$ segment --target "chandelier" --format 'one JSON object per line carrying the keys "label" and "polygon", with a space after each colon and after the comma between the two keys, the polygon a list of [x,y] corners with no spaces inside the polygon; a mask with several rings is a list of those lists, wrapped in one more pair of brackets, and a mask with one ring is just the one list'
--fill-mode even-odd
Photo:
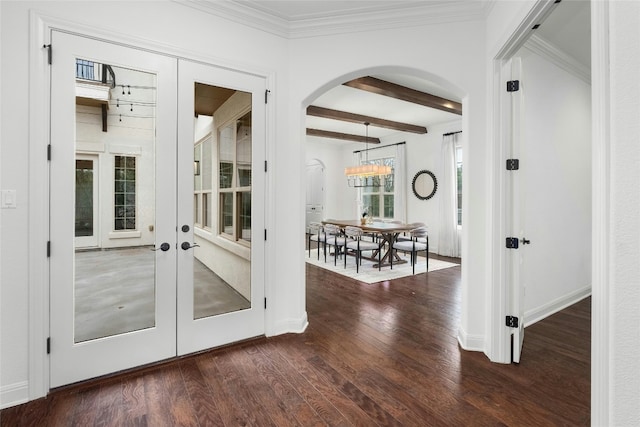
{"label": "chandelier", "polygon": [[352,187],[382,187],[382,178],[392,174],[392,169],[390,166],[378,164],[370,164],[368,160],[368,130],[369,122],[365,122],[366,132],[365,142],[366,146],[365,153],[365,160],[364,164],[347,167],[345,169],[345,173],[348,185]]}

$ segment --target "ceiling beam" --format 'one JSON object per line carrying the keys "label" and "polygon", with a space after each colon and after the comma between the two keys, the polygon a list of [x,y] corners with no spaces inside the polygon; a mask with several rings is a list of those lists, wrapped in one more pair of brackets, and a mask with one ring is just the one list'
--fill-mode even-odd
{"label": "ceiling beam", "polygon": [[358,135],[348,134],[336,132],[317,129],[307,128],[305,133],[309,136],[314,136],[318,137],[335,139],[353,141],[365,143],[380,144],[380,139],[373,137],[369,137]]}
{"label": "ceiling beam", "polygon": [[443,98],[413,89],[375,78],[370,76],[366,76],[344,83],[344,85],[382,95],[391,97],[405,101],[414,103],[452,113],[462,115],[462,107],[461,103]]}
{"label": "ceiling beam", "polygon": [[400,131],[421,134],[427,133],[426,127],[393,121],[347,112],[310,105],[307,109],[307,115],[312,116],[360,124],[369,123],[373,126]]}

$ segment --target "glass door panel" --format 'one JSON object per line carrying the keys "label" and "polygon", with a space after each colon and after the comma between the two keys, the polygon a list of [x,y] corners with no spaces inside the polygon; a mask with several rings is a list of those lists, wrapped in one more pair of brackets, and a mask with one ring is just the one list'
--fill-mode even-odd
{"label": "glass door panel", "polygon": [[[251,106],[251,93],[196,82],[194,86],[194,104],[192,113],[196,118],[193,125],[194,145],[194,186],[195,222],[191,224],[195,234],[194,238],[198,246],[193,247],[193,320],[251,308],[250,293],[251,285],[250,281],[250,252],[246,253],[249,259],[231,258],[215,243],[218,234],[232,242],[241,241],[250,242],[250,191],[238,191],[251,188],[251,112],[245,113]],[[215,191],[220,194],[220,209],[210,203]],[[218,130],[215,125],[224,120],[228,122]],[[210,220],[215,217],[220,227],[213,226]],[[217,166],[219,174],[212,173]],[[212,181],[217,175],[217,183]],[[233,263],[233,268],[229,268],[229,263]]]}
{"label": "glass door panel", "polygon": [[[175,59],[54,31],[51,42],[56,45],[56,58],[51,67],[51,213],[51,386],[53,387],[175,356],[175,269],[175,142],[176,80]],[[165,250],[154,250],[166,242]]]}
{"label": "glass door panel", "polygon": [[[112,208],[101,211],[101,220],[105,233],[92,249],[85,249],[76,243],[75,256],[74,305],[74,342],[81,342],[154,327],[156,323],[155,296],[156,291],[154,242],[155,216],[155,130],[156,78],[154,74],[120,66],[95,62],[84,58],[76,58],[76,151],[105,148],[97,161],[105,172],[105,183],[101,191],[95,191],[98,205]],[[89,213],[88,201],[94,199],[94,193],[88,195],[89,179],[93,190],[93,161],[76,159],[76,232],[86,233]],[[92,93],[84,86],[91,86]]]}
{"label": "glass door panel", "polygon": [[[259,260],[263,258],[264,240],[256,244],[252,238],[256,190],[252,181],[252,166],[256,161],[256,151],[263,164],[264,145],[255,141],[264,141],[264,104],[260,105],[256,93],[264,94],[264,81],[258,78],[180,60],[179,100],[178,183],[179,210],[185,209],[185,214],[178,213],[180,228],[178,239],[184,249],[178,251],[179,290],[178,317],[178,353],[182,354],[263,334],[264,330],[263,274],[255,276],[255,267],[262,268],[263,262],[254,263],[255,255],[260,253]],[[260,134],[254,125],[256,115]],[[261,196],[264,192],[262,185],[257,194]],[[262,214],[259,222],[263,224]]]}

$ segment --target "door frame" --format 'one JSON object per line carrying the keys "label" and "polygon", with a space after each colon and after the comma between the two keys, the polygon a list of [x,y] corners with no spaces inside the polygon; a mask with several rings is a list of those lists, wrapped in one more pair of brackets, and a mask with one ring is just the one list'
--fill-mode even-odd
{"label": "door frame", "polygon": [[[50,282],[49,271],[50,264],[47,255],[47,245],[50,230],[49,217],[41,212],[49,212],[49,164],[47,156],[47,146],[50,140],[50,84],[47,46],[51,43],[50,33],[55,30],[119,45],[148,51],[158,54],[207,64],[257,76],[264,78],[270,99],[274,98],[275,74],[272,70],[248,67],[244,64],[227,62],[214,57],[160,44],[156,44],[145,39],[67,20],[31,10],[29,16],[29,82],[30,86],[29,97],[29,186],[28,242],[30,248],[28,257],[29,273],[28,289],[29,293],[28,358],[28,401],[47,396],[50,390],[50,366],[47,351],[47,340],[50,328],[49,291]],[[265,149],[267,161],[272,162],[275,158],[274,146],[275,136],[275,99],[266,104],[266,119]],[[265,244],[265,271],[264,292],[266,298],[273,299],[275,294],[272,287],[274,272],[269,266],[274,265],[274,242],[267,240]],[[267,203],[265,207],[265,228],[275,229],[274,205]],[[271,174],[265,174],[265,196],[267,200],[275,199],[275,194]],[[265,335],[273,331],[274,317],[273,310],[266,309],[264,313]]]}
{"label": "door frame", "polygon": [[[608,283],[610,275],[609,257],[611,252],[609,198],[611,178],[610,153],[611,149],[610,126],[610,101],[611,97],[609,67],[609,4],[605,2],[591,1],[591,54],[592,116],[592,241],[591,380],[591,420],[593,425],[606,425],[609,421],[610,402],[612,397],[609,385],[611,358],[608,341],[611,319]],[[509,306],[506,272],[505,266],[506,258],[503,240],[506,236],[505,209],[504,161],[506,150],[506,130],[501,108],[501,96],[503,89],[500,78],[500,71],[504,62],[513,56],[525,41],[534,23],[541,21],[554,5],[553,0],[538,0],[513,28],[513,32],[501,40],[505,42],[493,51],[490,69],[492,106],[489,139],[492,143],[490,160],[493,201],[489,209],[489,225],[493,238],[490,244],[491,269],[489,276],[491,285],[487,292],[487,312],[496,314],[487,321],[487,337],[484,350],[493,362],[509,363],[510,333],[504,322]]]}

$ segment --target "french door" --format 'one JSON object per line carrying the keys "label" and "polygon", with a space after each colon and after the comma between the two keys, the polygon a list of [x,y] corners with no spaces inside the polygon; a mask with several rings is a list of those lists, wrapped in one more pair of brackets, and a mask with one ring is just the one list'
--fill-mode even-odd
{"label": "french door", "polygon": [[[256,231],[264,229],[264,175],[252,177],[253,165],[264,161],[265,107],[258,102],[265,89],[264,79],[123,46],[53,31],[51,38],[54,54],[51,69],[50,257],[50,384],[51,388],[263,334],[264,330],[264,273],[264,242]],[[208,133],[205,150],[199,134]]]}
{"label": "french door", "polygon": [[[524,325],[525,287],[526,251],[524,247],[528,242],[525,235],[523,219],[526,211],[526,198],[523,191],[524,185],[524,179],[522,174],[515,171],[505,171],[507,175],[506,184],[507,215],[506,220],[508,233],[516,242],[511,244],[520,249],[507,249],[507,273],[510,316],[507,324],[512,332],[511,350],[512,362],[519,363],[521,357],[524,340]],[[520,159],[522,136],[522,99],[523,89],[513,91],[503,91],[504,118],[506,127],[508,159]],[[502,74],[504,82],[502,87],[506,87],[507,81],[521,81],[521,58],[515,57],[503,63]]]}

